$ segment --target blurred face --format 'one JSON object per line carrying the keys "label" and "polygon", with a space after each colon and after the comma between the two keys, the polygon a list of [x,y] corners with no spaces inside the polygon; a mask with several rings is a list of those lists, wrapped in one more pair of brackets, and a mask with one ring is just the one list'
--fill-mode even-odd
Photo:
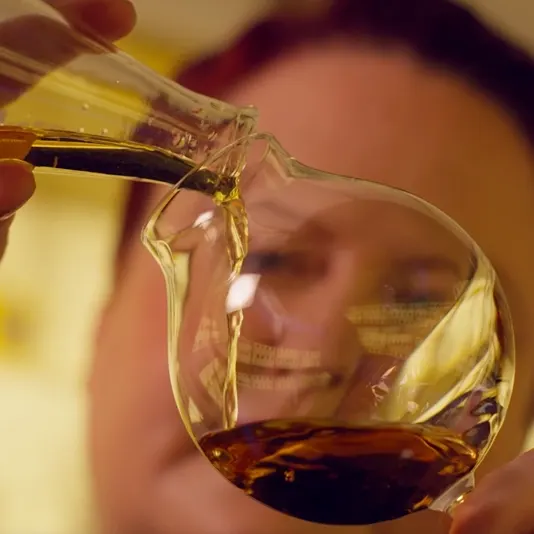
{"label": "blurred face", "polygon": [[[533,364],[528,352],[534,341],[530,326],[534,318],[534,250],[529,231],[534,225],[534,168],[530,148],[514,123],[496,103],[454,76],[428,68],[404,51],[380,50],[337,40],[291,52],[259,71],[225,99],[237,104],[255,104],[261,111],[260,130],[273,132],[289,152],[304,163],[339,174],[358,176],[410,191],[434,204],[458,221],[477,240],[498,270],[510,302],[517,336],[518,366],[515,396],[507,423],[506,438],[498,440],[485,465],[486,471],[511,458],[520,448],[526,424]],[[150,534],[243,534],[325,532],[331,529],[289,519],[256,503],[222,479],[194,448],[181,423],[169,385],[166,348],[166,310],[164,280],[156,264],[138,242],[128,252],[128,266],[105,313],[97,343],[92,381],[92,442],[96,491],[106,532]],[[320,239],[334,250],[330,266],[307,261],[304,271],[299,248],[288,265],[303,276],[290,280],[277,276],[276,294],[285,296],[279,304],[289,315],[304,318],[298,327],[314,333],[303,338],[291,324],[279,340],[272,341],[279,331],[267,318],[270,304],[257,308],[244,326],[244,336],[269,346],[288,346],[301,350],[333,353],[321,333],[325,319],[347,294],[343,274],[354,262],[349,242],[353,235],[339,232],[355,214],[354,207],[332,199],[335,209],[313,218],[315,227],[299,226],[298,244]],[[445,300],[466,267],[461,250],[436,228],[426,228],[424,236],[414,219],[409,233],[386,245],[392,256],[381,264],[400,265],[409,251],[412,257],[422,256],[416,246],[422,242],[438,244],[450,261],[417,266],[425,271],[425,289]],[[326,303],[320,311],[291,296],[300,290],[295,281],[309,285],[320,275],[316,298]],[[408,298],[418,298],[422,290],[407,276],[398,281]],[[435,518],[422,515],[406,519],[407,531],[423,527]],[[293,191],[302,209],[313,210],[313,198],[307,199],[304,191]],[[359,291],[350,294],[359,302],[372,302],[376,295]],[[255,259],[276,272],[278,260],[264,256]],[[369,247],[356,251],[369,262],[376,258]],[[384,230],[396,227],[393,212],[391,221],[382,221]],[[202,320],[202,309],[190,320]],[[372,531],[388,532],[389,524]],[[352,363],[338,361],[340,370]],[[209,263],[198,259],[198,270]],[[366,529],[338,529],[357,533]],[[440,519],[435,532],[446,525]]]}

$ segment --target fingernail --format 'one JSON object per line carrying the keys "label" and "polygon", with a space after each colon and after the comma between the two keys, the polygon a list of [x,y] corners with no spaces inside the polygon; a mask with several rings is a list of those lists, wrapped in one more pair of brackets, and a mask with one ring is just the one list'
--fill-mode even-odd
{"label": "fingernail", "polygon": [[0,194],[2,210],[0,212],[0,222],[3,223],[12,219],[18,210],[24,206],[31,197],[35,189],[35,181],[33,173],[34,166],[25,161],[17,159],[0,159]]}
{"label": "fingernail", "polygon": [[28,199],[23,202],[22,202],[14,208],[2,214],[0,214],[0,223],[8,221],[12,219],[17,213],[20,209],[24,207],[29,199]]}
{"label": "fingernail", "polygon": [[2,215],[0,215],[0,223],[2,223],[8,221],[13,218],[18,210],[19,209],[16,209]]}

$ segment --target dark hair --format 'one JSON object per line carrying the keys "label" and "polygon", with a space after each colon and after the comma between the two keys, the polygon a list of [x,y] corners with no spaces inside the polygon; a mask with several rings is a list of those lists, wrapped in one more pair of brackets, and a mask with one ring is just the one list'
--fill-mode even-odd
{"label": "dark hair", "polygon": [[319,19],[278,17],[261,23],[223,53],[213,56],[191,65],[178,76],[179,83],[193,90],[214,97],[223,97],[225,92],[249,74],[291,47],[305,40],[317,40],[336,33],[343,34],[382,45],[395,45],[409,48],[428,64],[455,72],[501,102],[518,120],[534,141],[534,61],[527,53],[512,45],[487,27],[470,11],[446,0],[336,0],[326,15]]}
{"label": "dark hair", "polygon": [[[447,0],[334,0],[328,12],[317,18],[297,18],[283,13],[260,23],[222,52],[187,66],[177,77],[178,82],[191,90],[221,99],[236,84],[287,50],[307,40],[323,39],[335,33],[349,35],[355,38],[381,45],[403,46],[415,52],[425,63],[457,73],[504,105],[534,143],[534,61],[527,53],[512,45],[485,25],[471,12]],[[139,216],[139,208],[146,195],[137,183],[131,193],[125,224],[125,239]]]}

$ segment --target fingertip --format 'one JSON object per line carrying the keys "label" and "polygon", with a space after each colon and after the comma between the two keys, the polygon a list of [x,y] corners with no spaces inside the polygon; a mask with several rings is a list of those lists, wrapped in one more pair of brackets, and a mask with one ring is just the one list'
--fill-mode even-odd
{"label": "fingertip", "polygon": [[136,23],[137,19],[136,11],[133,3],[128,0],[91,0],[82,3],[71,16],[85,27],[89,28],[107,41],[116,41],[128,35],[133,29]]}
{"label": "fingertip", "polygon": [[472,502],[468,502],[459,506],[455,509],[451,528],[449,534],[469,534],[483,532],[487,534],[491,534],[493,525],[495,524],[494,515],[494,511],[497,507],[485,506],[479,506]]}
{"label": "fingertip", "polygon": [[36,187],[33,171],[33,166],[24,161],[16,160],[0,160],[0,217],[5,220],[9,218],[32,197]]}

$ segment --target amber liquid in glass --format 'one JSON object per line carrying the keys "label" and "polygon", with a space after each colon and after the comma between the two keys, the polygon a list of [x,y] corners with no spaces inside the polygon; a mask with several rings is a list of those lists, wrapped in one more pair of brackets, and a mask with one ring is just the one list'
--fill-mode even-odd
{"label": "amber liquid in glass", "polygon": [[[195,169],[195,163],[186,157],[164,149],[131,141],[119,141],[108,137],[52,130],[35,130],[28,128],[0,126],[0,158],[10,158],[23,159],[37,168],[42,167],[122,177],[135,181],[144,181],[174,185]],[[203,190],[202,177],[197,176],[193,184],[183,185],[212,195],[212,191]]]}
{"label": "amber liquid in glass", "polygon": [[417,426],[348,427],[331,425],[326,422],[302,419],[251,423],[221,432],[209,434],[200,439],[200,446],[213,465],[232,483],[259,501],[279,511],[309,521],[334,525],[363,525],[396,519],[409,513],[428,508],[446,489],[469,473],[477,464],[477,451],[458,436],[440,428]]}
{"label": "amber liquid in glass", "polygon": [[131,142],[117,141],[103,137],[57,132],[52,132],[37,139],[25,159],[36,167],[47,167],[120,176],[136,180],[167,183],[171,186],[193,169],[193,163],[184,158],[175,155],[169,152],[138,143]]}

